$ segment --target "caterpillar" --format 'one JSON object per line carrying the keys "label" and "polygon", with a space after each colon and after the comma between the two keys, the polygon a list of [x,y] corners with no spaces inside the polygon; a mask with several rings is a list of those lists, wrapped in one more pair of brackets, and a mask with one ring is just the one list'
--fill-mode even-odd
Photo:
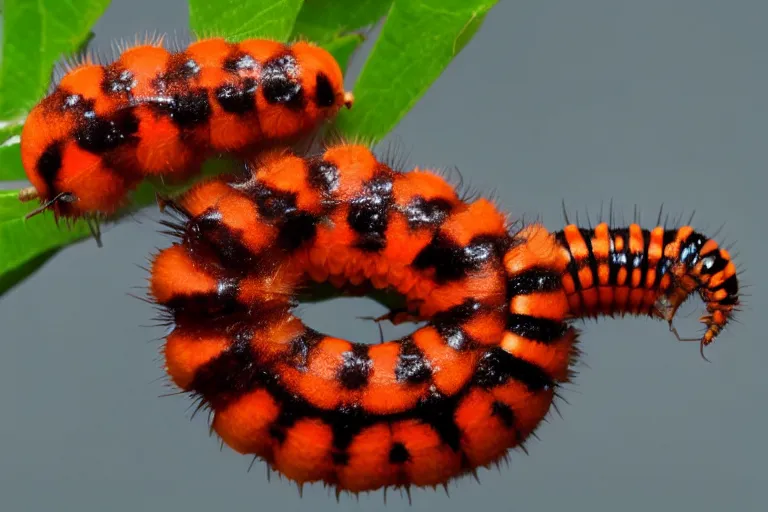
{"label": "caterpillar", "polygon": [[[567,271],[563,276],[562,283],[568,298],[571,314],[575,317],[622,314],[644,314],[665,320],[680,341],[699,341],[701,357],[705,346],[711,344],[733,316],[739,305],[739,288],[736,267],[729,253],[715,241],[687,225],[674,229],[657,226],[649,230],[634,223],[625,228],[612,228],[608,223],[602,222],[592,229],[585,229],[571,223],[555,235],[568,260]],[[706,306],[707,314],[701,317],[706,329],[701,338],[681,338],[671,323],[681,304],[696,290]]]}
{"label": "caterpillar", "polygon": [[[598,243],[581,252],[571,226],[561,234],[550,233],[539,223],[517,226],[487,198],[462,196],[440,173],[417,168],[407,172],[393,169],[362,145],[338,144],[318,155],[302,157],[288,151],[270,152],[247,164],[245,174],[203,181],[163,206],[173,219],[162,221],[175,242],[152,257],[149,280],[149,297],[172,328],[162,347],[166,373],[175,387],[196,397],[211,414],[211,428],[232,450],[258,458],[299,485],[315,481],[351,493],[398,487],[446,485],[450,480],[504,460],[512,448],[523,446],[551,409],[561,387],[571,381],[578,356],[578,332],[569,321],[596,311],[582,264],[604,254]],[[410,335],[373,345],[348,341],[315,331],[292,314],[300,292],[313,284],[328,283],[342,293],[361,294],[387,290],[403,298],[404,308],[391,314],[426,322]],[[650,297],[672,296],[674,300],[698,288],[711,245],[699,247],[696,262],[686,251],[692,235],[681,229],[668,245],[666,284],[636,283],[634,266],[628,283]],[[612,254],[625,254],[620,230],[612,229]],[[711,277],[709,298],[723,303]],[[605,311],[622,308],[618,291]],[[648,253],[658,251],[655,230],[652,244],[643,245]],[[636,228],[631,228],[630,250],[635,251]],[[607,282],[618,290],[623,281],[614,277]],[[578,293],[574,291],[574,270],[580,276]],[[603,276],[602,265],[593,274]]]}
{"label": "caterpillar", "polygon": [[66,73],[50,94],[29,111],[20,139],[22,163],[32,186],[20,191],[19,200],[41,199],[41,207],[32,214],[52,208],[57,219],[113,213],[125,204],[127,194],[148,177],[179,183],[198,173],[203,160],[218,153],[246,154],[298,140],[337,114],[342,105],[351,108],[354,97],[343,89],[343,73],[331,53],[304,41],[289,46],[275,41],[251,39],[235,43],[216,38],[200,40],[179,51],[169,52],[156,40],[126,50],[113,62],[103,66],[88,59]]}

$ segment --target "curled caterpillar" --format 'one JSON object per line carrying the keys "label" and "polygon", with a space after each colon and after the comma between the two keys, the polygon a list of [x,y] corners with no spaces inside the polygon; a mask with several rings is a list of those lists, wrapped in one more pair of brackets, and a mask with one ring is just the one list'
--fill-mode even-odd
{"label": "curled caterpillar", "polygon": [[[658,226],[650,230],[641,228],[638,224],[632,224],[627,228],[611,228],[608,223],[600,223],[593,229],[587,229],[571,224],[556,234],[568,261],[567,271],[563,277],[563,285],[568,298],[571,312],[575,317],[622,314],[644,314],[666,320],[670,324],[670,328],[681,341],[699,341],[702,358],[704,347],[712,343],[728,322],[739,305],[739,289],[736,267],[727,251],[715,241],[687,226],[671,229]],[[708,313],[700,318],[706,329],[701,338],[682,339],[671,324],[680,305],[694,292],[698,292],[706,307]]]}
{"label": "curled caterpillar", "polygon": [[[212,412],[211,428],[231,449],[258,457],[298,484],[320,481],[341,491],[358,492],[390,487],[435,486],[504,459],[511,448],[522,447],[548,413],[559,388],[573,377],[571,367],[578,355],[577,332],[567,321],[587,310],[574,310],[563,282],[573,265],[565,244],[538,223],[516,230],[488,199],[464,199],[442,176],[427,170],[398,171],[377,159],[367,147],[341,144],[327,149],[321,156],[303,158],[287,152],[268,153],[242,177],[223,177],[201,183],[165,206],[176,215],[176,221],[164,221],[178,241],[154,256],[150,278],[150,298],[162,308],[173,328],[164,345],[165,368],[174,385],[194,395]],[[292,314],[298,292],[308,284],[327,282],[344,291],[390,290],[404,298],[406,315],[427,323],[406,337],[374,345],[346,341],[313,330]]]}
{"label": "curled caterpillar", "polygon": [[204,159],[218,153],[241,154],[286,144],[308,134],[326,120],[335,116],[341,106],[352,107],[353,95],[343,90],[343,73],[334,58],[323,49],[302,41],[289,46],[269,40],[246,40],[235,44],[216,38],[197,41],[181,51],[171,53],[158,44],[145,44],[124,51],[114,63],[102,65],[86,62],[66,73],[53,91],[29,112],[21,137],[21,160],[32,187],[22,190],[18,198],[25,202],[39,197],[42,205],[35,213],[51,208],[57,217],[73,218],[97,214],[111,214],[124,205],[127,194],[147,177],[158,177],[171,182],[184,180],[197,173]]}

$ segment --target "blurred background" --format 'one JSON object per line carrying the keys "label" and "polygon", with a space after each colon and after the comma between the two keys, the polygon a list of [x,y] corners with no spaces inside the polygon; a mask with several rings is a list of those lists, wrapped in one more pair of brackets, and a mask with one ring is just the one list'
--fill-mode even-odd
{"label": "blurred background", "polygon": [[[171,242],[158,234],[156,207],[105,229],[103,249],[90,240],[64,250],[30,278],[0,299],[0,405],[0,509],[9,511],[264,510],[427,510],[435,506],[446,512],[483,508],[535,511],[765,510],[768,417],[762,365],[768,358],[760,311],[765,310],[765,215],[768,106],[767,3],[758,1],[506,0],[493,9],[478,34],[390,136],[413,165],[438,168],[458,167],[469,185],[495,196],[512,217],[540,218],[552,231],[563,227],[561,200],[565,200],[572,221],[578,211],[583,224],[613,198],[615,210],[630,222],[636,204],[644,227],[653,227],[660,205],[674,218],[695,213],[694,226],[711,234],[724,224],[717,241],[732,244],[749,298],[739,319],[706,352],[711,365],[699,358],[697,343],[678,343],[663,322],[632,318],[582,323],[584,356],[576,382],[566,390],[559,408],[528,446],[531,455],[513,451],[509,468],[479,471],[480,485],[469,477],[451,484],[449,499],[442,490],[413,490],[413,506],[397,491],[388,491],[386,507],[380,492],[339,500],[321,486],[305,487],[302,499],[293,484],[274,475],[268,483],[264,464],[233,453],[208,436],[205,414],[190,420],[190,400],[183,396],[167,397],[159,355],[161,328],[146,327],[154,313],[150,306],[126,294],[146,282],[142,266],[151,253]],[[108,50],[112,41],[155,30],[188,39],[186,1],[116,0],[95,28],[94,47]],[[301,315],[313,328],[350,339],[378,342],[377,326],[354,317],[381,314],[383,309],[366,299],[341,299],[302,308]],[[683,336],[698,336],[699,299],[682,306],[677,326]],[[366,54],[356,56],[347,79],[351,87]],[[410,331],[384,325],[387,339]]]}

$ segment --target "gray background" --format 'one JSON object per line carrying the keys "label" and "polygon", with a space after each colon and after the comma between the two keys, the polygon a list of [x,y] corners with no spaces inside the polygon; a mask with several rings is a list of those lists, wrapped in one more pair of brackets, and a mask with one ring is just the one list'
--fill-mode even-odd
{"label": "gray background", "polygon": [[[475,188],[498,193],[499,203],[515,216],[540,217],[552,230],[562,227],[561,198],[572,211],[596,213],[611,197],[630,220],[635,203],[650,227],[662,202],[673,215],[698,211],[694,225],[711,233],[725,222],[720,240],[734,243],[750,294],[744,313],[707,353],[713,364],[702,362],[695,344],[677,343],[662,322],[629,318],[585,323],[583,341],[586,365],[560,405],[563,419],[554,414],[529,446],[530,456],[514,451],[509,469],[480,471],[481,485],[468,478],[451,485],[451,497],[431,490],[413,492],[413,511],[437,507],[445,511],[475,509],[629,511],[638,510],[757,511],[765,501],[768,421],[763,373],[768,351],[759,312],[765,310],[765,161],[767,68],[765,23],[768,5],[760,1],[509,0],[500,2],[472,42],[394,132],[414,164],[438,167],[458,166]],[[145,273],[137,267],[157,247],[166,246],[149,211],[108,230],[101,251],[91,241],[67,249],[0,301],[0,405],[0,494],[3,510],[201,510],[384,510],[381,492],[337,500],[320,486],[306,488],[302,500],[293,485],[274,476],[268,484],[263,462],[246,472],[250,459],[224,449],[208,436],[203,414],[190,421],[186,397],[165,398],[158,352],[161,329],[140,327],[154,314],[149,306],[126,295],[130,287],[144,284]],[[187,16],[185,1],[117,0],[97,26],[96,46],[108,48],[111,40],[147,31],[184,32]],[[371,301],[342,299],[304,309],[303,315],[314,328],[349,338],[377,341],[377,327],[350,317],[381,312]],[[678,324],[684,335],[697,335],[698,299],[683,307]],[[406,509],[408,501],[390,490],[386,509]],[[350,85],[363,59],[358,57],[350,75]],[[388,338],[403,333],[388,327]]]}

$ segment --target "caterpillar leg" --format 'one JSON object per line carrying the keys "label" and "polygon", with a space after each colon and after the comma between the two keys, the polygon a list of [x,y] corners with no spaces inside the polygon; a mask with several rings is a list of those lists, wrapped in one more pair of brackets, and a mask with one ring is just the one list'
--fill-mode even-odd
{"label": "caterpillar leg", "polygon": [[388,321],[393,325],[400,325],[404,323],[414,322],[419,322],[423,320],[419,315],[405,308],[397,308],[391,310],[385,314],[377,317],[370,316],[360,317],[358,318],[365,320],[370,320],[380,324],[381,322]]}
{"label": "caterpillar leg", "polygon": [[388,313],[377,317],[371,316],[365,316],[359,317],[357,319],[375,321],[378,327],[380,335],[380,343],[384,343],[384,337],[381,322],[388,321],[393,325],[398,325],[410,322],[418,322],[422,320],[419,316],[411,312],[406,308],[391,309]]}
{"label": "caterpillar leg", "polygon": [[[679,342],[700,342],[700,355],[704,360],[709,361],[704,355],[703,350],[705,345],[701,337],[689,337],[685,338],[680,335],[674,324],[674,319],[677,312],[685,297],[674,302],[666,295],[661,295],[656,301],[651,311],[651,316],[667,322],[670,331]],[[699,320],[705,322],[704,317]]]}

